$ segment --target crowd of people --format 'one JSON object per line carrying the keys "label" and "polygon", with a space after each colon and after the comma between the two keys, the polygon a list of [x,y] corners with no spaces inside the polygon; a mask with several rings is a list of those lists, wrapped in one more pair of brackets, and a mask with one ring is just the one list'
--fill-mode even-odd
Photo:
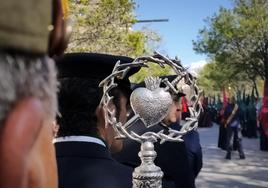
{"label": "crowd of people", "polygon": [[[263,98],[258,98],[253,95],[246,95],[240,96],[242,92],[238,92],[237,95],[229,98],[221,99],[220,95],[216,101],[215,96],[209,100],[209,97],[204,97],[203,104],[204,111],[201,115],[199,126],[202,127],[208,127],[212,126],[213,122],[219,125],[219,132],[218,147],[229,152],[226,158],[230,159],[230,153],[231,149],[240,151],[240,157],[243,158],[245,157],[242,150],[241,139],[245,137],[254,139],[259,138],[260,142],[260,150],[264,151],[268,151],[268,134],[266,133],[267,129],[267,120],[265,120],[266,115],[266,106],[261,105],[267,103],[263,100],[267,100],[267,87],[265,87],[264,96]],[[236,127],[237,130],[233,131],[234,135],[231,134],[230,127]],[[237,109],[233,112],[235,105]],[[231,143],[230,140],[234,140]],[[228,123],[228,118],[230,119]]]}

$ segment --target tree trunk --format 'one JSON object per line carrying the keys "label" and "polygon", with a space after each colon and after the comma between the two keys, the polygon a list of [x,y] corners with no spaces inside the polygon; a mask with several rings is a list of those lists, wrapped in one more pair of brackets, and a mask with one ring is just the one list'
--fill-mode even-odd
{"label": "tree trunk", "polygon": [[264,54],[263,55],[264,70],[265,76],[265,81],[268,80],[268,41],[265,46],[266,49]]}
{"label": "tree trunk", "polygon": [[256,79],[254,79],[253,82],[253,87],[255,91],[254,93],[253,91],[253,95],[255,93],[257,98],[259,98],[258,87],[257,89]]}

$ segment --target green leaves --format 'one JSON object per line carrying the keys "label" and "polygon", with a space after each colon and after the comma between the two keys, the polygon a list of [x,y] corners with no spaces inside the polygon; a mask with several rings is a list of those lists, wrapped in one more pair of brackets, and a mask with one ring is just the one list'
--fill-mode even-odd
{"label": "green leaves", "polygon": [[159,64],[152,63],[148,63],[149,68],[141,68],[141,70],[132,77],[130,78],[131,80],[131,82],[138,83],[142,82],[143,81],[145,77],[152,76],[160,76],[169,75],[173,73],[175,74],[170,66],[167,65],[163,68],[158,65]]}
{"label": "green leaves", "polygon": [[[231,82],[232,80],[241,81],[245,78],[247,80],[255,80],[259,77],[263,79],[268,79],[268,1],[262,0],[234,0],[234,9],[227,9],[221,8],[218,13],[211,17],[207,18],[206,25],[199,33],[197,40],[193,42],[195,52],[207,54],[213,59],[220,68],[218,69],[209,64],[207,71],[220,71],[223,75],[225,80]],[[204,74],[203,78],[218,79],[219,82],[224,82],[221,77],[214,76],[216,73],[207,74],[203,73]],[[201,81],[206,83],[209,81]],[[229,71],[224,72],[225,69]],[[218,84],[212,83],[210,83],[216,85]]]}
{"label": "green leaves", "polygon": [[131,28],[135,22],[135,18],[133,14],[135,3],[131,0],[70,0],[71,17],[74,22],[74,30],[67,51],[72,52],[79,52],[83,51],[90,52],[107,53],[132,56],[137,56],[145,53],[147,39],[145,34],[140,31],[133,31]]}
{"label": "green leaves", "polygon": [[238,72],[237,64],[231,64],[233,63],[226,64],[213,61],[204,66],[204,67],[199,74],[198,79],[198,83],[200,87],[208,93],[210,94],[214,94],[221,91],[223,87],[227,88],[228,87],[232,88],[233,92],[239,89],[242,84],[247,85],[252,85],[251,81],[248,77],[246,73]]}

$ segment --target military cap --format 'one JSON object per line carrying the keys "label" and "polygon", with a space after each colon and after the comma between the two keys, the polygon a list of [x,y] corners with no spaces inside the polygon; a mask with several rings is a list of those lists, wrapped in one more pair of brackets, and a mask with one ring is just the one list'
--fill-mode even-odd
{"label": "military cap", "polygon": [[0,3],[0,50],[15,50],[32,53],[43,54],[47,52],[48,46],[49,31],[49,27],[52,21],[52,0],[1,0]]}
{"label": "military cap", "polygon": [[[100,81],[104,79],[111,74],[115,65],[119,60],[122,64],[126,63],[130,63],[134,60],[132,58],[124,56],[119,56],[106,54],[94,53],[68,53],[55,60],[56,60],[56,65],[58,69],[58,79],[67,78],[86,78],[100,80]],[[124,78],[123,80],[117,80],[117,82],[126,87],[130,89],[130,82],[128,78],[132,75],[139,71],[140,67],[134,67],[136,68],[131,68]]]}

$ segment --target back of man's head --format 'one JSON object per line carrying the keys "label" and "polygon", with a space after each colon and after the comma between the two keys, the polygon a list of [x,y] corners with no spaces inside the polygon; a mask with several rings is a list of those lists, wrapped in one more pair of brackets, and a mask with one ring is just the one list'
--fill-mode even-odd
{"label": "back of man's head", "polygon": [[95,112],[100,102],[102,95],[101,88],[98,87],[100,80],[89,79],[83,78],[65,78],[60,80],[60,84],[61,86],[58,94],[59,110],[60,114],[57,117],[57,122],[60,127],[57,136],[61,137],[64,136],[76,135],[91,136],[97,136],[97,118]]}
{"label": "back of man's head", "polygon": [[[56,61],[59,72],[60,90],[58,94],[59,110],[59,116],[57,117],[57,121],[60,127],[57,136],[61,137],[64,136],[80,135],[87,136],[98,136],[97,121],[96,110],[100,103],[103,93],[102,88],[99,88],[99,83],[105,78],[110,75],[116,62],[120,60],[123,63],[127,63],[132,62],[133,59],[126,57],[103,54],[85,53],[75,53],[71,54],[67,54],[60,58]],[[120,97],[123,95],[129,98],[130,92],[130,84],[127,76],[124,80],[116,80],[118,86],[110,91],[110,95],[113,96],[113,103],[116,108],[116,117],[119,118],[120,108]]]}

